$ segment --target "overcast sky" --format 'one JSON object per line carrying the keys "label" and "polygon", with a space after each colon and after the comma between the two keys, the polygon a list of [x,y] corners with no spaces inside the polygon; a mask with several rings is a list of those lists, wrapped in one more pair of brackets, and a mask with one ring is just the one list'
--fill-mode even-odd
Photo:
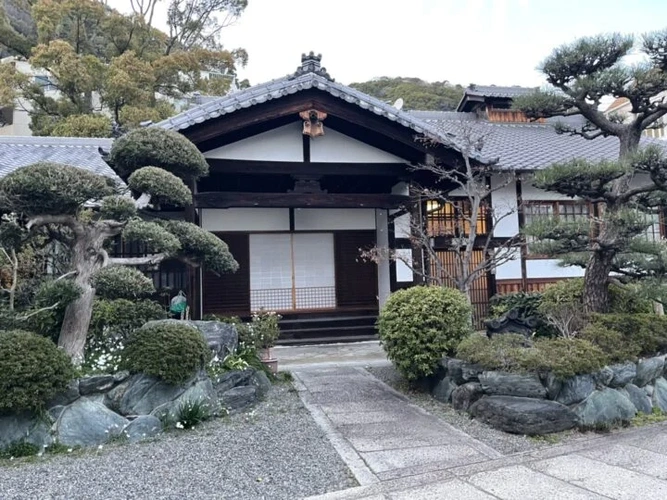
{"label": "overcast sky", "polygon": [[[223,31],[221,40],[227,48],[244,47],[249,53],[248,66],[240,71],[240,76],[255,84],[292,73],[299,63],[301,52],[314,51],[323,55],[322,63],[337,81],[348,83],[384,76],[410,76],[432,81],[448,80],[453,83],[536,86],[544,82],[535,67],[555,47],[581,36],[613,31],[641,33],[667,27],[667,0],[315,0],[248,0],[249,6],[236,24]],[[123,11],[129,0],[110,0],[110,4]]]}

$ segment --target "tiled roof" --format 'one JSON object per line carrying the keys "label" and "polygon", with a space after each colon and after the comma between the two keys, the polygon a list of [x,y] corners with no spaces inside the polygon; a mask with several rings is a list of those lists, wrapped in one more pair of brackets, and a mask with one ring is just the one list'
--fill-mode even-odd
{"label": "tiled roof", "polygon": [[534,93],[538,89],[534,88],[515,86],[498,86],[492,85],[486,86],[476,85],[471,88],[465,88],[465,95],[485,97],[506,98],[512,98],[523,95]]}
{"label": "tiled roof", "polygon": [[202,104],[156,124],[156,126],[171,130],[182,131],[194,125],[232,113],[236,111],[310,89],[319,89],[333,96],[402,125],[456,150],[456,142],[427,122],[423,121],[413,114],[398,109],[387,103],[360,91],[331,80],[313,72],[309,72],[298,76],[290,76],[274,80],[232,93],[228,95]]}
{"label": "tiled roof", "polygon": [[[485,137],[484,146],[482,152],[483,156],[498,159],[499,168],[518,170],[531,170],[540,169],[557,162],[561,162],[577,158],[585,158],[590,160],[613,159],[618,158],[619,150],[619,140],[615,137],[601,137],[591,140],[582,137],[556,133],[554,126],[558,119],[554,118],[545,123],[496,123],[478,119],[474,113],[442,112],[416,112],[416,116],[423,116],[424,120],[444,133],[456,136],[464,133],[472,126],[472,130],[475,135],[479,134]],[[667,149],[667,141],[647,138],[643,138],[641,142],[661,145]],[[575,121],[581,121],[581,117],[569,117],[567,123],[573,125]]]}
{"label": "tiled roof", "polygon": [[109,150],[112,144],[113,139],[94,138],[40,137],[17,137],[9,136],[0,138],[0,179],[20,167],[43,161],[59,163],[75,166],[97,174],[112,178],[118,178],[116,174],[103,159],[99,149]]}

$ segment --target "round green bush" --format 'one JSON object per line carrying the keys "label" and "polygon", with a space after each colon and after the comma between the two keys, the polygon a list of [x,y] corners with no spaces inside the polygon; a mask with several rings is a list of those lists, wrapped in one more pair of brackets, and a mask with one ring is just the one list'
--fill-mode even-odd
{"label": "round green bush", "polygon": [[97,295],[103,298],[112,300],[117,299],[135,299],[148,296],[155,292],[153,281],[136,268],[121,266],[109,266],[99,270],[93,275],[92,284],[96,291]]}
{"label": "round green bush", "polygon": [[433,374],[439,360],[444,356],[452,353],[462,338],[471,332],[471,308],[464,294],[457,290],[443,287],[428,287],[420,286],[394,292],[389,298],[380,313],[377,323],[381,344],[400,373],[408,380],[416,380]]}
{"label": "round green bush", "polygon": [[0,413],[26,411],[24,410],[38,411],[42,409],[47,401],[66,388],[67,384],[75,377],[75,371],[68,356],[49,339],[30,332],[15,330],[11,331],[0,332]]}
{"label": "round green bush", "polygon": [[211,352],[201,333],[194,327],[174,321],[145,325],[131,334],[122,353],[122,367],[133,373],[141,373],[154,376],[172,384],[178,384],[184,382],[206,367],[211,357]]}

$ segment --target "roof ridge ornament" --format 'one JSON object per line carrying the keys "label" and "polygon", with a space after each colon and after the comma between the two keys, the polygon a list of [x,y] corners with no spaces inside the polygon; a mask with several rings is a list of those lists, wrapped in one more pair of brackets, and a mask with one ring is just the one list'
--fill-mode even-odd
{"label": "roof ridge ornament", "polygon": [[301,65],[296,70],[294,74],[289,77],[289,79],[293,79],[308,73],[313,73],[323,77],[331,81],[335,81],[328,73],[325,68],[321,66],[322,54],[315,54],[312,50],[307,54],[303,53],[301,57]]}

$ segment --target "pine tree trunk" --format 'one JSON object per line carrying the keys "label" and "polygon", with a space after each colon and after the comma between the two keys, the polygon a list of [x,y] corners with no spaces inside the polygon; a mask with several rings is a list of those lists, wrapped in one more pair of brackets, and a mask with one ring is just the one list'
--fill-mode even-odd
{"label": "pine tree trunk", "polygon": [[608,304],[608,291],[609,287],[608,278],[612,268],[613,257],[605,253],[593,252],[590,257],[586,268],[584,284],[583,300],[585,312],[606,312]]}
{"label": "pine tree trunk", "polygon": [[72,267],[76,274],[75,283],[83,290],[80,297],[67,306],[59,338],[58,345],[71,357],[74,364],[78,366],[83,362],[87,335],[92,315],[93,302],[96,290],[91,286],[91,279],[94,273],[102,267],[102,261],[98,258],[103,241],[97,233],[91,231],[81,236],[72,249]]}

